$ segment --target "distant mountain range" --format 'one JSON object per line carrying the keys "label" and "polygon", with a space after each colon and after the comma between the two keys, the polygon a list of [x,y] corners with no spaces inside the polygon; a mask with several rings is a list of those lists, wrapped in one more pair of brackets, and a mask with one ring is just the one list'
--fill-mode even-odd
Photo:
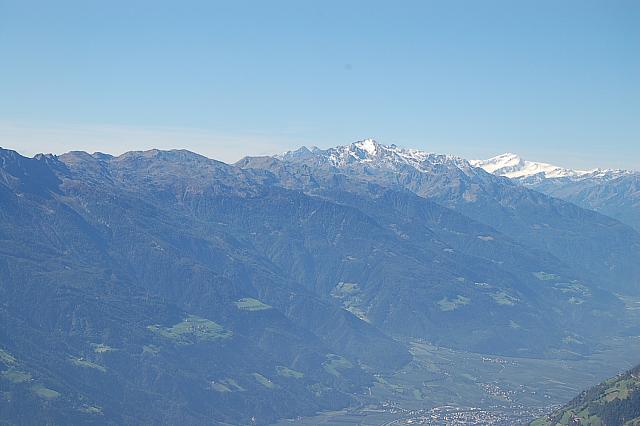
{"label": "distant mountain range", "polygon": [[0,420],[10,422],[154,424],[159,422],[255,424],[349,406],[372,386],[381,372],[394,371],[412,360],[406,342],[416,339],[454,348],[492,354],[564,358],[596,351],[603,337],[635,332],[624,327],[624,296],[640,294],[640,233],[616,219],[532,189],[530,185],[492,174],[461,158],[384,145],[368,140],[330,149],[304,148],[273,157],[247,157],[230,166],[185,150],[130,152],[117,157],[81,152],[27,158],[11,150],[0,150],[0,388]]}
{"label": "distant mountain range", "polygon": [[[373,184],[386,188],[411,192],[487,225],[533,248],[545,250],[581,272],[586,269],[608,282],[628,283],[635,287],[639,284],[640,266],[634,266],[638,249],[634,247],[631,254],[615,249],[617,242],[611,241],[611,245],[603,246],[604,241],[594,237],[596,233],[604,237],[600,230],[616,228],[608,218],[543,195],[513,182],[498,178],[473,166],[466,160],[453,156],[427,153],[415,150],[383,145],[369,139],[349,145],[325,150],[303,148],[280,156],[244,159],[236,164],[242,167],[268,170],[277,176],[279,185],[310,192],[319,188],[335,186],[335,176],[340,176],[351,191],[359,187],[361,192]],[[597,226],[586,225],[590,221],[599,222]],[[615,264],[621,261],[625,263],[624,269]],[[632,248],[637,243],[629,241]],[[589,257],[597,252],[597,257]]]}
{"label": "distant mountain range", "polygon": [[585,208],[594,210],[615,218],[640,230],[640,172],[636,171],[613,169],[573,170],[542,163],[527,161],[514,154],[504,154],[487,160],[476,160],[470,162],[475,166],[480,167],[490,173],[511,178],[518,183],[552,196],[571,202]]}
{"label": "distant mountain range", "polygon": [[471,160],[470,163],[476,167],[480,167],[490,173],[511,178],[528,178],[535,177],[539,179],[565,178],[582,179],[607,177],[614,177],[634,173],[626,170],[606,169],[578,170],[574,169],[569,169],[545,163],[531,161],[525,160],[516,154],[510,153],[506,153],[487,160]]}

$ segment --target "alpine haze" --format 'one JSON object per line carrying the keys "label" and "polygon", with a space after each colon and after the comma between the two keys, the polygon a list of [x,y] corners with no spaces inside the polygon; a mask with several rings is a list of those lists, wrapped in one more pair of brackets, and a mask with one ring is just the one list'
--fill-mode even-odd
{"label": "alpine haze", "polygon": [[582,359],[607,348],[606,339],[636,333],[627,302],[640,294],[640,235],[632,228],[610,217],[531,189],[529,185],[489,173],[463,158],[382,144],[369,139],[329,149],[303,148],[272,157],[247,157],[234,164],[225,164],[185,150],[131,152],[118,156],[83,152],[25,157],[12,150],[0,150],[0,252],[3,398],[0,403],[3,420],[128,423],[183,422],[271,423],[277,419],[358,406],[384,378],[415,362],[414,342],[424,342],[463,351],[501,356],[548,359]]}
{"label": "alpine haze", "polygon": [[318,1],[0,0],[0,426],[63,425],[186,426],[401,425],[640,425],[640,260],[640,0]]}

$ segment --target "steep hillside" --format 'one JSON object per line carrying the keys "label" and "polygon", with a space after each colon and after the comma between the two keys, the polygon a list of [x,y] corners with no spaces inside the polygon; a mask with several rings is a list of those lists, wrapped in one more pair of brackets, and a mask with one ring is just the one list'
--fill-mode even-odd
{"label": "steep hillside", "polygon": [[640,232],[640,173],[614,173],[609,173],[586,176],[580,179],[559,178],[555,179],[522,179],[521,184],[536,190],[573,203],[582,207],[594,210],[615,218],[633,227]]}
{"label": "steep hillside", "polygon": [[342,180],[348,177],[361,182],[360,189],[372,183],[385,187],[412,192],[493,228],[530,248],[546,251],[574,269],[581,279],[597,280],[599,285],[625,293],[640,293],[640,235],[632,229],[611,218],[526,188],[508,179],[492,175],[460,158],[379,144],[371,139],[324,150],[303,148],[274,158],[247,158],[237,163],[243,167],[266,169],[275,174],[282,185],[311,192],[327,186],[340,185]]}
{"label": "steep hillside", "polygon": [[[0,151],[0,369],[0,420],[28,424],[48,422],[58,424],[100,422],[130,424],[231,422],[264,424],[276,419],[341,408],[356,402],[381,373],[394,371],[412,360],[404,342],[417,339],[464,350],[496,354],[544,357],[576,357],[594,350],[603,337],[623,332],[624,305],[612,289],[629,287],[627,280],[612,284],[593,269],[576,267],[602,254],[600,245],[625,255],[612,264],[614,273],[635,257],[635,234],[613,220],[521,188],[469,166],[464,160],[387,148],[392,154],[375,163],[369,156],[383,148],[373,143],[362,145],[358,159],[346,147],[333,157],[304,150],[288,155],[305,159],[253,158],[232,166],[186,151],[129,152],[118,157],[80,152],[27,158],[8,150]],[[559,217],[546,237],[557,243],[566,237],[568,249],[586,253],[579,263],[512,228],[474,218],[458,205],[467,198],[450,179],[461,174],[476,182],[488,182],[496,193],[523,193],[538,202],[510,206],[516,221],[547,215],[557,206]],[[428,179],[432,189],[451,187],[451,204],[423,194]],[[485,198],[486,187],[477,208],[498,208],[498,198]],[[609,223],[607,235],[598,229]]]}
{"label": "steep hillside", "polygon": [[[410,359],[405,348],[354,315],[317,297],[286,275],[222,223],[197,216],[196,211],[219,195],[225,199],[259,196],[264,200],[271,195],[246,173],[190,153],[132,153],[116,159],[76,152],[62,157],[25,158],[3,150],[0,229],[1,319],[0,340],[3,353],[1,418],[26,423],[107,421],[118,423],[156,423],[160,421],[198,423],[214,420],[247,422],[254,416],[259,424],[278,418],[346,406],[360,389],[372,381],[371,371],[399,367]],[[276,190],[280,197],[301,197],[296,193]],[[242,215],[240,207],[230,215]]]}
{"label": "steep hillside", "polygon": [[606,381],[584,392],[567,404],[546,417],[538,419],[530,424],[533,426],[571,425],[608,426],[624,425],[628,426],[640,424],[640,365],[631,370]]}

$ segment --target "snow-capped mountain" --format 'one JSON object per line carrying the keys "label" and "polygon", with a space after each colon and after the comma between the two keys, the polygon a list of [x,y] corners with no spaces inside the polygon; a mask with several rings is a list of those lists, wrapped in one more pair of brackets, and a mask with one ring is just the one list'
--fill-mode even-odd
{"label": "snow-capped mountain", "polygon": [[487,160],[472,160],[471,164],[495,175],[509,177],[515,182],[546,194],[613,217],[640,230],[640,172],[617,169],[574,170],[560,167],[545,163],[524,160],[516,154],[506,153]]}
{"label": "snow-capped mountain", "polygon": [[343,168],[353,166],[366,166],[379,169],[398,170],[408,166],[421,172],[432,172],[433,167],[442,166],[454,167],[461,170],[467,174],[473,173],[473,166],[465,159],[451,155],[431,153],[415,149],[402,148],[393,144],[389,145],[380,144],[376,140],[369,138],[346,145],[334,147],[324,150],[314,147],[310,149],[305,147],[276,156],[279,160],[288,161],[299,161],[310,160],[326,166],[332,166],[338,168]]}
{"label": "snow-capped mountain", "polygon": [[470,163],[476,167],[480,167],[490,173],[511,178],[519,178],[537,175],[541,174],[544,178],[573,177],[577,177],[587,175],[594,171],[578,170],[569,169],[545,163],[525,160],[516,154],[510,153],[506,153],[486,160],[471,160]]}
{"label": "snow-capped mountain", "polygon": [[[576,170],[545,163],[526,160],[513,153],[506,153],[487,160],[467,160],[451,155],[430,153],[420,150],[381,144],[372,139],[365,139],[351,144],[325,149],[303,147],[274,157],[286,167],[305,166],[305,173],[293,174],[288,177],[301,188],[309,184],[305,179],[310,178],[318,184],[318,179],[337,174],[352,176],[365,181],[383,185],[392,185],[410,190],[421,196],[430,198],[448,207],[456,207],[465,214],[499,227],[501,221],[509,220],[508,214],[498,220],[500,214],[487,208],[477,209],[477,203],[485,203],[489,200],[497,201],[496,209],[501,209],[513,203],[513,198],[503,194],[517,194],[513,190],[504,188],[504,184],[530,189],[612,217],[640,230],[640,173],[626,170],[608,169]],[[269,168],[274,164],[257,164],[258,160],[243,160],[252,167]],[[493,211],[481,218],[475,215]]]}
{"label": "snow-capped mountain", "polygon": [[[640,292],[640,235],[617,221],[493,175],[458,158],[381,145],[369,140],[327,150],[301,149],[283,156],[246,158],[231,166],[184,150],[131,152],[116,157],[82,152],[28,158],[0,148],[0,284],[2,329],[0,343],[0,386],[35,413],[25,423],[127,423],[157,423],[157,418],[184,419],[190,424],[251,423],[254,415],[264,424],[296,415],[343,409],[369,388],[379,374],[392,375],[413,359],[405,342],[416,339],[466,351],[514,356],[552,356],[557,353],[587,353],[599,340],[623,333],[628,312],[614,293]],[[16,411],[6,398],[0,398],[0,421]],[[141,417],[138,407],[142,402],[158,409],[156,415]],[[99,404],[101,415],[78,410],[79,404]],[[136,396],[122,403],[122,394]],[[46,370],[37,363],[46,358]]]}
{"label": "snow-capped mountain", "polygon": [[512,153],[507,153],[485,160],[470,160],[469,163],[476,167],[479,167],[492,174],[517,179],[526,179],[530,181],[532,177],[538,179],[572,178],[572,179],[595,178],[609,179],[635,173],[631,171],[618,169],[602,169],[598,168],[589,170],[570,169],[546,163],[526,160],[517,155]]}
{"label": "snow-capped mountain", "polygon": [[[504,234],[514,236],[519,243],[541,250],[548,250],[555,256],[580,271],[588,269],[608,282],[621,282],[634,281],[640,274],[640,263],[634,272],[628,266],[611,268],[611,263],[636,254],[620,253],[612,243],[606,250],[602,248],[603,235],[597,237],[599,246],[586,247],[586,236],[616,226],[627,228],[612,219],[581,209],[575,205],[536,191],[516,180],[492,174],[459,157],[381,144],[371,139],[326,149],[302,148],[273,157],[246,157],[235,164],[244,169],[261,170],[262,176],[285,187],[323,198],[340,195],[339,203],[355,202],[352,196],[369,197],[373,194],[383,195],[388,191],[409,192],[454,211],[477,222],[483,223]],[[581,224],[569,232],[560,232],[567,222]],[[587,217],[597,223],[586,226]],[[629,276],[614,276],[625,272]]]}

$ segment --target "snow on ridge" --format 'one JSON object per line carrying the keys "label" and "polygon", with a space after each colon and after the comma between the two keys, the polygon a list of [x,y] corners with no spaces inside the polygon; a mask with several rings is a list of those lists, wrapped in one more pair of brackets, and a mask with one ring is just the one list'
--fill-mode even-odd
{"label": "snow on ridge", "polygon": [[359,148],[371,155],[376,155],[376,154],[378,150],[378,143],[373,139],[369,138],[361,141],[356,142],[354,145]]}
{"label": "snow on ridge", "polygon": [[341,145],[325,149],[321,149],[314,146],[309,148],[305,146],[278,154],[273,157],[282,160],[293,160],[313,156],[319,159],[323,159],[337,167],[342,167],[348,164],[359,163],[369,163],[373,165],[396,165],[405,164],[420,168],[426,165],[440,164],[444,165],[449,164],[465,169],[473,167],[468,160],[454,155],[434,153],[412,148],[403,148],[394,144],[384,145],[371,138],[367,138],[347,145]]}
{"label": "snow on ridge", "polygon": [[509,153],[505,153],[492,158],[485,160],[470,160],[469,162],[475,167],[479,167],[483,168],[487,172],[491,173],[508,168],[513,169],[521,167],[523,164],[523,160],[517,154]]}
{"label": "snow on ridge", "polygon": [[604,179],[612,179],[623,175],[637,173],[632,171],[607,169],[580,170],[564,168],[547,163],[526,160],[513,153],[505,153],[486,160],[468,160],[452,155],[429,152],[416,149],[400,147],[394,144],[388,145],[380,144],[375,139],[369,138],[346,145],[342,145],[326,149],[321,149],[314,146],[310,148],[303,146],[297,149],[275,156],[275,158],[286,161],[298,161],[311,162],[339,168],[346,168],[358,165],[395,171],[408,166],[424,173],[434,173],[434,167],[457,168],[469,176],[475,174],[479,168],[494,175],[517,179],[536,179],[558,178],[581,179],[589,178]]}
{"label": "snow on ridge", "polygon": [[546,163],[525,160],[516,154],[510,153],[505,153],[486,160],[475,160],[469,161],[473,166],[482,168],[486,171],[493,174],[503,176],[510,178],[522,178],[539,175],[545,178],[576,177],[580,177],[594,172],[595,171],[569,169]]}
{"label": "snow on ridge", "polygon": [[516,154],[510,153],[506,153],[486,160],[472,160],[468,162],[475,167],[479,167],[492,174],[517,179],[525,179],[529,178],[540,179],[566,178],[573,179],[584,179],[588,178],[605,179],[611,179],[626,175],[638,173],[630,170],[614,169],[603,169],[599,168],[588,170],[581,170],[565,168],[546,163],[525,160]]}
{"label": "snow on ridge", "polygon": [[328,149],[319,153],[325,156],[334,167],[344,167],[356,164],[365,164],[371,167],[384,168],[397,171],[402,166],[409,166],[426,173],[435,165],[441,165],[457,167],[466,173],[472,171],[472,166],[464,159],[455,156],[443,154],[437,154],[410,148],[401,148],[394,144],[384,146],[373,139],[367,139],[350,144]]}

